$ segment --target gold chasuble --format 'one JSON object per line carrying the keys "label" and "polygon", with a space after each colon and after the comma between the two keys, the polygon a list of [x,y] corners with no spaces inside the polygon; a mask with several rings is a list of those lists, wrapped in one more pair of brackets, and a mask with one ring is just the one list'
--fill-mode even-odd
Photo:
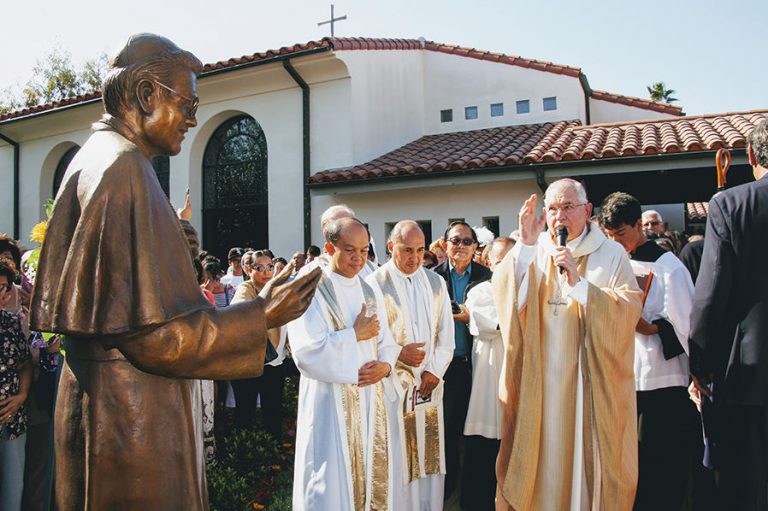
{"label": "gold chasuble", "polygon": [[[526,269],[516,267],[519,252],[509,253],[493,275],[494,292],[505,349],[505,358],[500,391],[503,413],[501,444],[497,465],[497,510],[628,510],[632,508],[637,480],[636,406],[633,367],[634,355],[634,329],[641,312],[641,297],[626,253],[619,245],[607,239],[597,227],[588,224],[586,235],[572,247],[582,280],[586,280],[586,306],[566,296],[566,279],[551,262],[555,246],[548,232],[538,238],[535,258]],[[526,276],[516,283],[516,274]]]}

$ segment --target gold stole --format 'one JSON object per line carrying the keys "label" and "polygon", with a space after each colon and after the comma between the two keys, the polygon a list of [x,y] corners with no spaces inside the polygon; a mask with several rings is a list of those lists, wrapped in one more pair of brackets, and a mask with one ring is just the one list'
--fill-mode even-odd
{"label": "gold stole", "polygon": [[[633,367],[634,345],[634,328],[641,311],[640,293],[627,287],[602,288],[589,284],[586,320],[582,305],[567,308],[569,335],[577,335],[581,353],[584,396],[583,423],[584,460],[590,509],[630,510],[633,505],[637,475],[637,435]],[[541,338],[542,304],[552,298],[552,288],[539,280],[535,259],[528,269],[527,306],[521,314],[518,306],[513,257],[509,255],[495,271],[493,283],[501,330],[505,341],[505,360],[500,397],[503,407],[501,444],[496,469],[501,495],[497,494],[497,509],[529,510],[532,506],[539,459],[542,422],[545,418],[541,414],[543,391]],[[585,276],[588,255],[579,259],[579,274]]]}
{"label": "gold stole", "polygon": [[[342,403],[343,416],[339,416],[339,422],[345,424],[347,430],[340,433],[346,437],[348,449],[347,467],[349,467],[353,490],[354,510],[361,511],[369,509],[373,511],[383,511],[388,509],[389,473],[389,435],[384,396],[383,381],[375,383],[372,394],[374,410],[373,420],[369,422],[369,428],[374,428],[370,438],[369,450],[364,449],[364,436],[360,405],[359,387],[355,384],[334,384],[334,394]],[[339,308],[332,282],[327,276],[323,275],[318,285],[317,290],[328,305],[328,312],[336,331],[347,329],[343,314]],[[371,287],[358,277],[363,293],[368,313],[375,315],[377,311],[375,295]]]}
{"label": "gold stole", "polygon": [[[427,408],[424,412],[425,416],[424,453],[424,474],[421,473],[417,427],[417,411],[407,412],[407,403],[403,402],[403,413],[404,442],[409,482],[431,475],[441,474],[441,460],[442,446],[440,442],[440,416],[438,407]],[[403,346],[409,343],[406,331],[406,321],[398,289],[389,270],[374,272],[374,278],[378,284],[384,297],[389,328],[398,345]],[[444,305],[444,297],[439,275],[427,272],[426,276],[432,292],[433,302],[433,338],[425,361],[433,355],[437,342],[442,309]],[[412,368],[398,360],[396,366],[396,372],[402,388],[407,390],[415,384],[415,376]]]}

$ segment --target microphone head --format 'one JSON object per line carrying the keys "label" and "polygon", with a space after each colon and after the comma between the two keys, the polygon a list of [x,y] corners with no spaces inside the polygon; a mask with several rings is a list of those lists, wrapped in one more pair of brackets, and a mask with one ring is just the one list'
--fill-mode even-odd
{"label": "microphone head", "polygon": [[568,234],[568,230],[566,226],[561,226],[556,229],[556,235],[557,241],[559,246],[565,246],[567,243]]}

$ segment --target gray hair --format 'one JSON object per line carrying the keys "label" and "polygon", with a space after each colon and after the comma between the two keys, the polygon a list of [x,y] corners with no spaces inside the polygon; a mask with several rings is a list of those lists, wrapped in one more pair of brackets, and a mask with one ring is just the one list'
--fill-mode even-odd
{"label": "gray hair", "polygon": [[330,222],[343,218],[355,218],[355,212],[345,204],[338,204],[340,205],[335,205],[328,208],[324,211],[321,217],[321,227],[323,231],[323,235],[327,238],[325,234],[326,228]]}
{"label": "gray hair", "polygon": [[395,225],[392,230],[389,237],[389,241],[395,242],[401,239],[403,232],[410,228],[416,228],[423,233],[422,229],[416,221],[410,220],[402,220]]}
{"label": "gray hair", "polygon": [[110,62],[110,68],[102,86],[102,99],[106,112],[116,117],[121,117],[125,112],[137,107],[135,89],[142,80],[156,81],[173,88],[173,73],[180,69],[187,69],[198,75],[202,72],[203,66],[202,62],[190,52],[181,49],[168,39],[151,34],[139,34],[131,37],[125,46]]}
{"label": "gray hair", "polygon": [[574,190],[580,203],[588,204],[588,199],[586,190],[582,183],[576,180],[569,178],[565,178],[556,181],[549,185],[544,196],[544,204],[549,205],[555,194],[565,188],[570,188]]}
{"label": "gray hair", "polygon": [[750,133],[747,137],[747,141],[751,147],[757,164],[764,168],[768,168],[768,118],[763,118]]}
{"label": "gray hair", "polygon": [[643,219],[647,216],[654,214],[658,217],[659,221],[662,222],[664,221],[662,216],[658,211],[651,209],[642,212],[642,217]]}
{"label": "gray hair", "polygon": [[368,233],[367,229],[364,224],[354,217],[345,217],[334,221],[327,225],[326,229],[324,231],[325,238],[327,242],[335,246],[337,242],[341,239],[344,229],[348,227],[352,224],[359,224]]}

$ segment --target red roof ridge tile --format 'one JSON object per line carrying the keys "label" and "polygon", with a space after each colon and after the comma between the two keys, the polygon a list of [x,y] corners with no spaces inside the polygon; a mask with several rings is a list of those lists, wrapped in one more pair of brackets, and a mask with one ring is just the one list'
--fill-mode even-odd
{"label": "red roof ridge tile", "polygon": [[676,123],[683,121],[688,121],[700,119],[708,119],[735,116],[741,116],[759,114],[764,114],[768,115],[768,109],[759,109],[740,112],[732,112],[688,115],[684,116],[669,118],[661,118],[645,120],[625,121],[592,124],[576,126],[570,129],[579,130],[603,128],[609,128],[633,125]]}
{"label": "red roof ridge tile", "polygon": [[624,105],[676,115],[682,115],[682,107],[674,105],[664,102],[624,95],[598,90],[592,89],[591,97],[596,100],[600,100]]}

